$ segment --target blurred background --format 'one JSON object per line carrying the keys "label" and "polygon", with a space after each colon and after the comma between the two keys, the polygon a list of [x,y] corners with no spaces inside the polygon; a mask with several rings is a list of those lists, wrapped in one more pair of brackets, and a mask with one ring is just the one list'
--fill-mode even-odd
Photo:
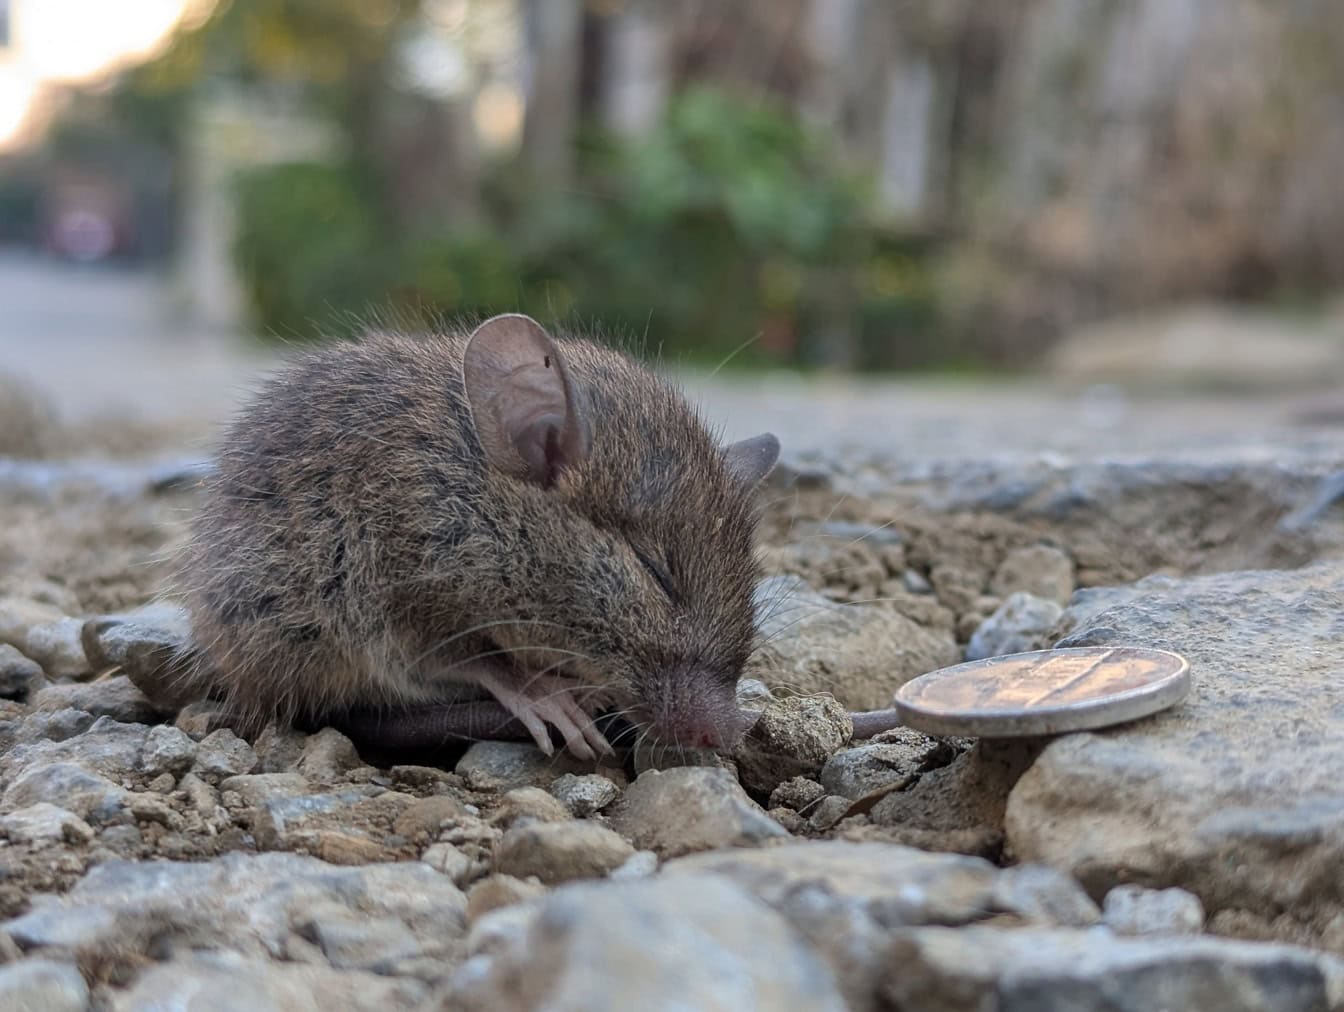
{"label": "blurred background", "polygon": [[983,381],[1030,375],[1092,392],[1090,417],[1107,417],[1116,386],[1184,385],[1207,391],[1316,388],[1344,377],[1344,2],[1332,0],[684,0],[0,0],[0,369],[44,383],[71,408],[114,386],[142,406],[176,396],[200,408],[279,347],[357,332],[372,318],[414,327],[457,315],[521,309],[549,322],[597,330],[693,372],[719,371],[749,386],[764,368],[808,377],[897,372]]}

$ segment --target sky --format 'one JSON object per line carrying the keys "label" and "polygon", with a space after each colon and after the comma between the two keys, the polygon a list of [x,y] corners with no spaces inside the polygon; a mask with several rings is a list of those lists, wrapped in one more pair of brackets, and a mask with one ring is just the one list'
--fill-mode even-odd
{"label": "sky", "polygon": [[11,145],[20,136],[44,84],[83,80],[153,51],[192,4],[192,0],[7,0],[10,11],[10,46],[0,49],[0,147]]}

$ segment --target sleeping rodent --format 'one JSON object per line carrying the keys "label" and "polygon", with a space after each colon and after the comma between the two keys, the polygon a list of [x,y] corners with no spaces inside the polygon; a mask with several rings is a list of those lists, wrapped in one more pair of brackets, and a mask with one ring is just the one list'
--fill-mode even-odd
{"label": "sleeping rodent", "polygon": [[754,490],[776,462],[779,441],[767,433],[723,448],[673,386],[617,351],[583,339],[551,336],[531,318],[513,314],[494,317],[470,332],[421,337],[382,335],[314,350],[271,379],[227,431],[184,557],[179,585],[190,612],[201,680],[209,680],[246,731],[274,722],[335,723],[384,745],[423,744],[446,738],[529,736],[550,753],[553,730],[571,751],[586,758],[611,747],[592,719],[600,711],[617,711],[634,727],[669,745],[730,749],[749,723],[736,704],[735,687],[754,643]]}

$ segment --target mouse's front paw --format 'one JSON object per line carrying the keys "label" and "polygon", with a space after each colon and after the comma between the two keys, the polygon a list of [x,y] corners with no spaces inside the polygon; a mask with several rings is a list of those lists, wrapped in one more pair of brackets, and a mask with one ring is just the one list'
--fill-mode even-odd
{"label": "mouse's front paw", "polygon": [[582,687],[576,682],[550,675],[532,675],[521,671],[505,676],[490,674],[478,679],[527,729],[541,749],[548,755],[554,754],[548,723],[561,733],[570,752],[581,758],[592,760],[601,754],[614,752],[612,747],[579,702]]}

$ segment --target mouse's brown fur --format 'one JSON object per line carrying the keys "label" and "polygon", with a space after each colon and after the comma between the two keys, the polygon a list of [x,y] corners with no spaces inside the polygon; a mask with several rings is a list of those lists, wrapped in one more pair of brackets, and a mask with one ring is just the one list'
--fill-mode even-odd
{"label": "mouse's brown fur", "polygon": [[[591,447],[548,482],[501,467],[481,438],[464,378],[465,333],[431,337],[384,335],[318,349],[272,379],[227,432],[180,570],[197,646],[212,679],[250,730],[272,721],[319,721],[354,708],[414,706],[452,697],[479,658],[506,658],[535,678],[563,674],[581,684],[576,696],[589,712],[600,703],[624,709],[667,741],[729,744],[738,732],[733,689],[753,643],[753,486],[775,457],[771,436],[760,465],[743,476],[680,395],[666,382],[610,348],[580,339],[557,340]],[[555,450],[554,432],[545,430],[544,447]]]}

